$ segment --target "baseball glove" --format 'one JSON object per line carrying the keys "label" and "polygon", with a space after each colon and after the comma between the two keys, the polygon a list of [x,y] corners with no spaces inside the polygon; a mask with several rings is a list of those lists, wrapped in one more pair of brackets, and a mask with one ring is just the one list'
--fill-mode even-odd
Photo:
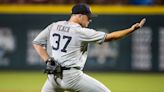
{"label": "baseball glove", "polygon": [[46,70],[45,68],[44,73],[51,74],[56,74],[61,72],[61,65],[55,60],[51,57],[48,59],[47,58],[46,65]]}

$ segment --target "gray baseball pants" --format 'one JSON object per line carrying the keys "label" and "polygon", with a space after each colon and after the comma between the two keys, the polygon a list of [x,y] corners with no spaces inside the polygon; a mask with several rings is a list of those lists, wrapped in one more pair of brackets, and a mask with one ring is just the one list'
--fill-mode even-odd
{"label": "gray baseball pants", "polygon": [[72,68],[70,69],[72,70],[63,70],[63,77],[62,79],[58,78],[57,78],[55,82],[54,77],[54,75],[48,75],[48,78],[43,87],[41,92],[55,92],[56,87],[57,88],[68,89],[74,90],[76,92],[111,92],[110,90],[101,83],[95,79],[87,75],[80,70],[79,70]]}

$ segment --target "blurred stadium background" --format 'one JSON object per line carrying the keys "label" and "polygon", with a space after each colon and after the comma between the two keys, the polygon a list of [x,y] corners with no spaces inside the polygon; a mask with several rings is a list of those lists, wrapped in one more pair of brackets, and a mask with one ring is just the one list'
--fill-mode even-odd
{"label": "blurred stadium background", "polygon": [[98,17],[93,19],[93,21],[89,27],[106,32],[111,32],[113,31],[130,27],[133,23],[137,22],[143,18],[147,18],[147,21],[144,27],[125,38],[120,40],[108,43],[104,43],[102,46],[96,45],[91,44],[89,51],[89,56],[84,71],[88,74],[104,83],[108,87],[114,92],[164,92],[164,87],[163,89],[164,81],[164,5],[164,0],[0,0],[0,92],[40,92],[42,86],[47,77],[42,71],[45,65],[36,53],[33,48],[31,42],[38,33],[51,23],[55,21],[61,20],[65,20],[69,19],[71,8],[73,4],[82,2],[90,4],[94,13],[98,15]]}

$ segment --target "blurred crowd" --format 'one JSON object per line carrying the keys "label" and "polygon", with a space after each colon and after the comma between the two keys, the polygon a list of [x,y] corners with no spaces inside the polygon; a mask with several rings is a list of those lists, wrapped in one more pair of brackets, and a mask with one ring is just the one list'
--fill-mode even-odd
{"label": "blurred crowd", "polygon": [[102,4],[117,5],[164,5],[164,0],[0,0],[0,4],[67,4],[82,3],[80,2],[91,4]]}

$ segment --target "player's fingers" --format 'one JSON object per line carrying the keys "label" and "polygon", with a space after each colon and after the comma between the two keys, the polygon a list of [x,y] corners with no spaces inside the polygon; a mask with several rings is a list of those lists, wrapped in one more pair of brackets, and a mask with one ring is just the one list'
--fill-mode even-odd
{"label": "player's fingers", "polygon": [[145,24],[146,20],[146,18],[144,18],[140,21],[139,26],[141,27]]}
{"label": "player's fingers", "polygon": [[138,26],[136,27],[140,26],[140,23],[136,23],[135,26]]}
{"label": "player's fingers", "polygon": [[135,23],[132,27],[136,28],[140,27],[139,23]]}

